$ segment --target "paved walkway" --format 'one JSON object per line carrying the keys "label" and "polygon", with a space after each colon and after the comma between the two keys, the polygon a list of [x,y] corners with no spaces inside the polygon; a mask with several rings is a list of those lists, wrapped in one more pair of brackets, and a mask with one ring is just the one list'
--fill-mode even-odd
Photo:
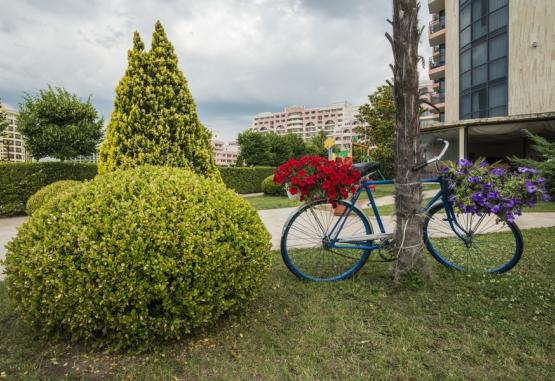
{"label": "paved walkway", "polygon": [[[282,208],[280,209],[260,210],[258,212],[262,220],[272,237],[272,245],[273,249],[279,249],[282,230],[283,226],[290,214],[294,213],[297,208]],[[4,259],[6,251],[4,246],[16,235],[18,227],[26,221],[27,217],[15,217],[11,218],[0,218],[0,259]],[[517,223],[520,228],[524,229],[555,226],[555,212],[541,213],[528,212],[518,218]],[[387,231],[393,231],[394,227],[394,223],[393,216],[383,216],[382,220]],[[387,196],[376,200],[378,206],[385,205],[393,203],[393,197]],[[3,269],[0,265],[0,280],[4,279]],[[374,218],[369,218],[375,228],[377,224]],[[424,197],[430,197],[424,191]]]}

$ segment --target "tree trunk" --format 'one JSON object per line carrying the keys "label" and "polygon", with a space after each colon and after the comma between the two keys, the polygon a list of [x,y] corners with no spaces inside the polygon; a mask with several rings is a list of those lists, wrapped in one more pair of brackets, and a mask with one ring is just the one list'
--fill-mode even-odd
{"label": "tree trunk", "polygon": [[417,66],[419,61],[418,48],[420,33],[418,26],[418,14],[419,6],[416,0],[393,0],[393,39],[388,35],[393,48],[394,60],[393,71],[394,77],[393,90],[396,108],[395,125],[396,132],[395,147],[395,187],[396,227],[394,252],[398,255],[393,274],[396,281],[413,270],[426,270],[422,256],[422,227],[423,219],[421,213],[422,187],[418,181],[419,177],[418,172],[413,171],[412,167],[420,161],[422,156],[420,148],[418,78]]}

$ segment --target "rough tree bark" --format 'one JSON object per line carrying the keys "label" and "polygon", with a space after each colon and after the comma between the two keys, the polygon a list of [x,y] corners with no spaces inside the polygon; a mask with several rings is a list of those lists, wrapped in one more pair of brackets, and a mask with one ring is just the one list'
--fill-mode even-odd
{"label": "rough tree bark", "polygon": [[422,256],[422,227],[423,219],[420,212],[422,196],[422,188],[418,180],[420,176],[411,168],[421,160],[419,121],[419,105],[418,76],[417,66],[419,61],[418,48],[421,31],[418,27],[418,19],[419,3],[415,0],[393,0],[393,37],[386,34],[392,45],[394,58],[394,64],[392,68],[394,76],[393,89],[396,108],[395,123],[396,134],[395,141],[395,194],[396,220],[395,241],[394,252],[398,255],[393,274],[396,281],[413,270],[420,270],[427,274]]}

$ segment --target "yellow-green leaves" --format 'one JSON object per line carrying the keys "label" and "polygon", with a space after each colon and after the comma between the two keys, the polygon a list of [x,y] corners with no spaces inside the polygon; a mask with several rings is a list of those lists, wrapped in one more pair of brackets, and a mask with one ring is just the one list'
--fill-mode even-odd
{"label": "yellow-green leaves", "polygon": [[38,209],[9,244],[5,263],[9,296],[18,311],[25,320],[45,331],[78,340],[88,340],[114,348],[146,348],[155,341],[182,337],[195,328],[212,323],[222,316],[239,311],[254,297],[269,267],[270,238],[256,212],[249,204],[219,181],[203,178],[186,169],[148,166],[101,175],[84,184],[74,192],[57,197],[46,207]]}
{"label": "yellow-green leaves", "polygon": [[115,107],[108,125],[106,137],[101,147],[98,164],[100,173],[133,167],[146,164],[189,168],[204,176],[220,179],[213,157],[210,145],[210,134],[199,120],[193,98],[188,88],[186,79],[177,64],[177,58],[161,24],[157,21],[153,36],[151,50],[146,52],[137,32],[134,36],[134,48],[128,52],[128,67],[116,90]]}

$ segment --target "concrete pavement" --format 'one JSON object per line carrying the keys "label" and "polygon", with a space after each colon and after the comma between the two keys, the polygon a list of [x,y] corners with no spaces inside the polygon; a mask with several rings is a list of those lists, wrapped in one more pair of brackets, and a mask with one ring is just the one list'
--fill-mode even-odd
{"label": "concrete pavement", "polygon": [[[262,210],[258,211],[260,217],[272,237],[272,245],[273,249],[279,249],[282,230],[283,226],[287,219],[297,208],[284,208],[278,209]],[[521,229],[524,229],[555,226],[555,212],[542,213],[528,212],[517,218],[516,222]],[[27,220],[27,217],[14,217],[10,218],[0,218],[0,259],[4,259],[6,252],[5,246],[17,233],[17,228]],[[394,227],[394,221],[393,216],[383,216],[382,220],[387,231],[393,231]],[[376,200],[378,205],[384,205],[391,204],[394,200],[388,196]],[[3,269],[0,265],[0,280],[4,279]],[[371,222],[376,230],[377,224],[374,218],[370,218]]]}

